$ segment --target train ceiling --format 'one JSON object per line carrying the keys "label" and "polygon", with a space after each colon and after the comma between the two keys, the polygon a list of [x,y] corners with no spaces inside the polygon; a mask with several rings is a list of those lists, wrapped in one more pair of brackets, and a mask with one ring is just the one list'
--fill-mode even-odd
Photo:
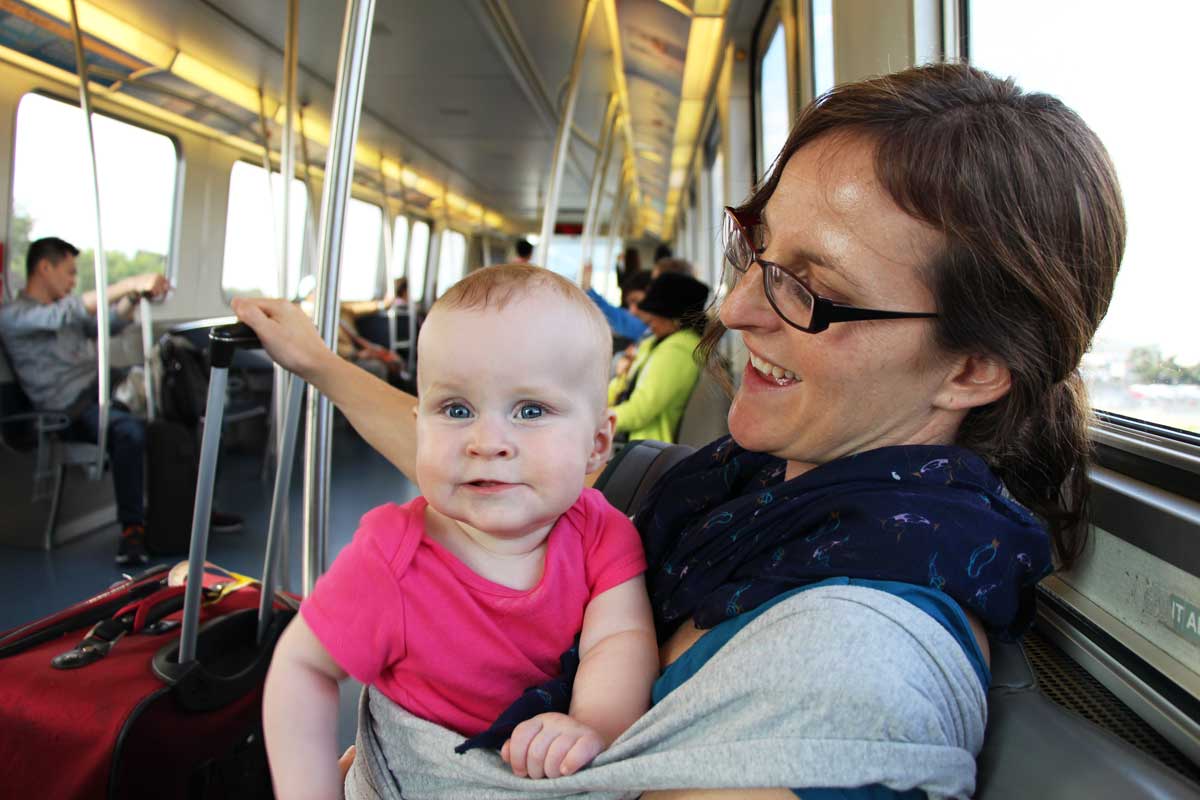
{"label": "train ceiling", "polygon": [[[357,154],[358,182],[384,188],[399,202],[514,232],[538,228],[557,124],[585,0],[377,0]],[[622,116],[602,207],[607,209],[621,186],[629,194],[633,232],[663,237],[670,233],[719,58],[729,0],[593,0],[598,6],[589,31],[575,114],[575,128],[561,192],[559,221],[582,221],[609,95],[616,96]],[[77,0],[92,81],[110,92],[180,116],[261,152],[260,95],[271,145],[277,151],[281,134],[286,1],[280,0]],[[323,167],[344,10],[343,2],[300,0],[298,88],[311,164]],[[67,0],[0,0],[0,58],[25,58],[73,74],[75,69]]]}

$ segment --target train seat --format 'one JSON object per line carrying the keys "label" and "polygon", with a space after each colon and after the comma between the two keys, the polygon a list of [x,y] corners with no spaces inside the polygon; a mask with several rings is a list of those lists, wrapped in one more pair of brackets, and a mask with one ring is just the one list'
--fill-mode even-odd
{"label": "train seat", "polygon": [[35,409],[17,381],[6,352],[0,346],[0,373],[11,379],[0,382],[0,449],[16,454],[32,455],[32,491],[26,500],[32,504],[49,499],[49,507],[42,536],[42,548],[48,550],[52,548],[59,519],[67,470],[73,467],[87,468],[90,477],[95,477],[95,466],[100,463],[98,446],[93,443],[67,440],[63,435],[71,422],[66,414]]}
{"label": "train seat", "polygon": [[[1112,733],[1050,700],[1042,690],[1021,644],[990,640],[992,677],[988,698],[988,726],[984,747],[977,760],[977,800],[1007,800],[1011,798],[1055,798],[1059,800],[1109,800],[1138,797],[1169,800],[1200,797],[1200,787]],[[649,489],[672,466],[695,450],[690,446],[638,440],[621,449],[594,484],[616,508],[632,515],[644,500]]]}
{"label": "train seat", "polygon": [[[377,312],[361,315],[355,318],[355,326],[357,333],[365,339],[381,347],[386,348],[390,346],[388,327],[388,312]],[[407,308],[397,308],[395,316],[395,339],[397,346],[397,351],[402,353],[407,351],[409,318]]]}
{"label": "train seat", "polygon": [[681,444],[698,448],[728,433],[727,417],[730,405],[730,399],[716,378],[706,369],[702,369],[696,384],[691,393],[682,415],[676,439]]}

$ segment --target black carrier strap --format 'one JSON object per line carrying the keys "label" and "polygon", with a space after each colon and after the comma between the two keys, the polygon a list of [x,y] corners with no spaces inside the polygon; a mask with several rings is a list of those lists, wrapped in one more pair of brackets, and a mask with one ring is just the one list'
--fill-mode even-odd
{"label": "black carrier strap", "polygon": [[635,515],[645,496],[663,474],[681,460],[694,452],[694,448],[683,445],[674,445],[652,440],[638,440],[629,443],[617,453],[593,486],[603,492],[609,503],[629,516]]}

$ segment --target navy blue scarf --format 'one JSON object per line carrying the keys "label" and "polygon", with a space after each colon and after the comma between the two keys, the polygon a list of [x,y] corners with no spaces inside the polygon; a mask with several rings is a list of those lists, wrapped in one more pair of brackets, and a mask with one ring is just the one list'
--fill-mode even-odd
{"label": "navy blue scarf", "polygon": [[977,615],[988,629],[1006,638],[1018,637],[1034,619],[1034,584],[1052,571],[1049,536],[1039,519],[1009,496],[1002,483],[975,453],[953,446],[891,446],[849,456],[818,466],[792,480],[784,481],[785,461],[745,450],[725,437],[694,453],[660,479],[635,520],[646,548],[650,597],[660,640],[665,640],[689,617],[703,630],[755,607],[785,591],[833,576],[895,581],[937,588]]}

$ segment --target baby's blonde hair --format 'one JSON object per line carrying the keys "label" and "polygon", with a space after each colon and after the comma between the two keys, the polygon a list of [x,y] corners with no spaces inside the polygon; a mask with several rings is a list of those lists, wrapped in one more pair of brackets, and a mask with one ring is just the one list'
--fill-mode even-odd
{"label": "baby's blonde hair", "polygon": [[[511,263],[483,268],[470,273],[455,284],[432,305],[431,313],[438,310],[484,310],[488,308],[502,309],[510,303],[528,295],[535,290],[546,290],[566,300],[577,309],[583,322],[589,327],[596,345],[591,354],[564,354],[565,358],[585,357],[593,359],[601,390],[601,409],[607,406],[606,390],[612,354],[612,336],[610,327],[599,308],[578,286],[550,270],[523,263]],[[547,335],[555,335],[552,330]]]}

